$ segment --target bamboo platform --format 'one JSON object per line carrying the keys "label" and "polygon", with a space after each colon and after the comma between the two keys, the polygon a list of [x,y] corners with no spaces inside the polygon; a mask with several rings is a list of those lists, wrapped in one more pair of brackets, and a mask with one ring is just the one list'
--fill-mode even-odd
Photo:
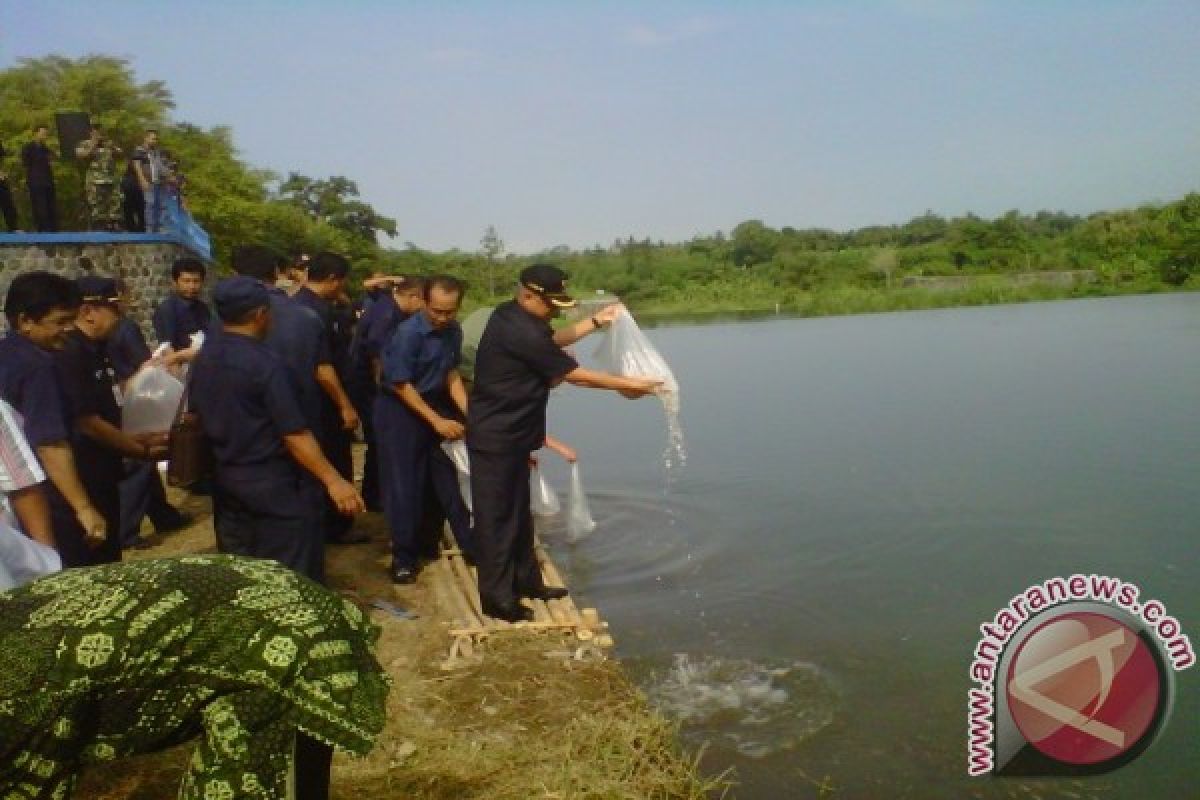
{"label": "bamboo platform", "polygon": [[[446,613],[451,641],[448,663],[452,664],[460,659],[473,657],[478,646],[491,636],[533,633],[563,637],[572,645],[571,657],[580,660],[587,658],[604,658],[614,643],[607,626],[595,608],[578,609],[571,596],[548,601],[524,599],[523,603],[533,611],[534,620],[512,623],[495,619],[482,613],[477,587],[476,570],[467,563],[448,532],[443,538],[440,558],[426,568],[439,604]],[[544,582],[549,586],[565,586],[562,576],[539,540],[535,547]]]}

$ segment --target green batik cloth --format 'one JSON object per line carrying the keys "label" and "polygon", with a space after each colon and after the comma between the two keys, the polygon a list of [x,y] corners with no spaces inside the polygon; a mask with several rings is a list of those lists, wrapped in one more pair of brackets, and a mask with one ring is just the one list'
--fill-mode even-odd
{"label": "green batik cloth", "polygon": [[372,651],[379,630],[356,606],[292,571],[270,561],[215,555],[134,562],[68,570],[0,595],[0,800],[69,797],[79,766],[162,749],[200,736],[179,796],[188,800],[232,800],[236,798],[283,798],[296,728],[332,746],[365,755],[383,725],[389,683]]}

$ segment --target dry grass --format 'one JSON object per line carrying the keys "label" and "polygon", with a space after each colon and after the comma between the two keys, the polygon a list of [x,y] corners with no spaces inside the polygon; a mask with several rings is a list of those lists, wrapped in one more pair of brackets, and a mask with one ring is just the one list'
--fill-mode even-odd
{"label": "dry grass", "polygon": [[[449,670],[444,665],[450,641],[426,573],[416,585],[394,591],[384,572],[387,561],[386,533],[379,515],[367,515],[359,524],[374,535],[370,544],[330,548],[329,584],[363,601],[381,597],[418,613],[418,619],[404,620],[378,610],[371,613],[382,629],[378,658],[393,676],[386,727],[375,750],[365,758],[335,757],[333,786],[335,800],[484,800],[600,800],[695,800],[726,795],[726,781],[703,779],[678,746],[675,726],[651,710],[616,662],[571,660],[568,639],[561,634],[514,633],[489,639],[478,659]],[[76,796],[101,800],[156,800],[173,797],[190,748],[181,748],[89,771]],[[199,515],[195,526],[134,555],[143,558],[212,549],[212,536],[206,501],[188,497],[185,508]]]}

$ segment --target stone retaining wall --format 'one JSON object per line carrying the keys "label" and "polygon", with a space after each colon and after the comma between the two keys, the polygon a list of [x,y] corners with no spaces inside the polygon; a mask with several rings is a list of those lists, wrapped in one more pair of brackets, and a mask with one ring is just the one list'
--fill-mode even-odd
{"label": "stone retaining wall", "polygon": [[[170,268],[176,259],[193,254],[179,244],[167,241],[21,243],[3,240],[16,237],[0,237],[0,298],[4,297],[13,278],[23,272],[43,270],[73,278],[88,274],[95,274],[120,278],[129,287],[132,300],[127,313],[141,326],[149,341],[155,341],[150,321],[154,310],[171,288]],[[212,284],[213,272],[210,264],[208,284]],[[0,327],[7,327],[6,321],[0,316]]]}

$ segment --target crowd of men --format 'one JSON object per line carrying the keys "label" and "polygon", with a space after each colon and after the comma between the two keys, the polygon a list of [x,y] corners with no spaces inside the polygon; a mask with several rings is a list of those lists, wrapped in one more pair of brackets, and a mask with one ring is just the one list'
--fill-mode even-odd
{"label": "crowd of men", "polygon": [[[232,276],[214,283],[210,307],[202,297],[208,267],[198,260],[183,257],[172,266],[173,290],[153,313],[154,330],[166,353],[153,358],[139,328],[123,311],[129,300],[116,280],[93,275],[71,280],[41,271],[16,276],[4,301],[10,331],[0,342],[0,399],[22,416],[22,432],[43,467],[46,512],[25,523],[27,534],[53,545],[68,568],[120,560],[122,548],[138,546],[144,516],[161,532],[176,529],[190,520],[168,504],[155,464],[167,455],[167,431],[130,435],[121,429],[121,402],[131,376],[152,362],[186,375],[186,404],[198,417],[216,465],[208,485],[219,552],[273,559],[321,583],[326,545],[365,541],[352,519],[365,509],[383,511],[392,537],[391,579],[400,585],[415,582],[423,562],[435,556],[446,523],[464,554],[477,566],[484,612],[516,622],[531,615],[521,598],[553,598],[567,590],[543,585],[534,554],[529,488],[531,454],[546,444],[545,411],[550,389],[563,381],[637,397],[655,391],[656,381],[611,375],[581,368],[565,348],[611,322],[618,309],[615,305],[555,330],[549,322],[575,303],[567,293],[565,272],[541,263],[522,271],[514,299],[495,308],[472,347],[471,383],[463,379],[463,331],[457,320],[466,287],[454,276],[374,276],[357,310],[347,295],[350,262],[330,251],[290,262],[261,246],[240,246],[232,254]],[[473,510],[467,510],[453,464],[440,445],[464,438],[470,458]],[[356,486],[351,446],[360,429],[367,446],[361,488]]]}
{"label": "crowd of men", "polygon": [[[144,130],[142,142],[127,157],[99,125],[92,125],[88,137],[74,148],[73,156],[85,165],[84,192],[89,230],[157,233],[169,227],[170,211],[176,207],[186,209],[184,190],[186,181],[178,162],[160,146],[158,130]],[[50,128],[40,124],[32,132],[31,139],[20,149],[19,156],[29,194],[32,229],[38,232],[58,232],[59,213],[53,164],[60,156],[49,144]],[[9,231],[21,230],[17,211],[4,163],[7,155],[0,144],[0,215]]]}

